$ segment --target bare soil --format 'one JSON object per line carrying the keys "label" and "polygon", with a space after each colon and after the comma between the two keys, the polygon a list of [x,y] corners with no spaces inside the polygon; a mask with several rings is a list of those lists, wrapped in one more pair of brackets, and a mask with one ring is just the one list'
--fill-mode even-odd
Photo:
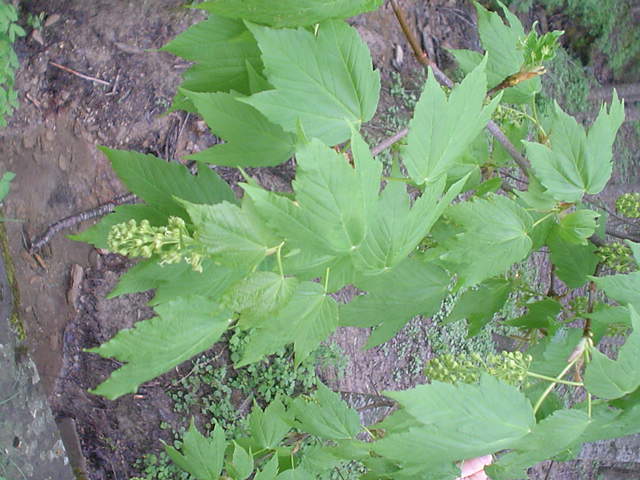
{"label": "bare soil", "polygon": [[[199,12],[181,8],[182,0],[23,0],[23,8],[35,14],[43,11],[50,20],[40,33],[17,43],[22,66],[16,79],[22,105],[6,129],[0,131],[0,169],[17,173],[12,190],[4,205],[4,216],[21,220],[7,223],[8,238],[20,288],[20,316],[26,329],[29,346],[56,417],[72,419],[81,444],[84,467],[92,480],[125,479],[137,474],[132,464],[137,458],[160,447],[158,439],[166,439],[159,422],[176,423],[165,387],[182,370],[167,374],[141,388],[138,395],[130,395],[113,402],[87,393],[118,365],[82,351],[110,339],[119,330],[153,314],[145,305],[149,294],[129,295],[108,301],[104,298],[131,263],[117,256],[103,253],[58,235],[37,255],[27,254],[28,243],[54,221],[110,200],[125,191],[96,145],[143,151],[175,162],[215,141],[197,118],[180,113],[163,115],[179,82],[180,73],[189,65],[165,53],[154,51],[202,16]],[[333,384],[340,391],[376,394],[383,390],[407,388],[425,380],[414,366],[428,358],[427,319],[416,319],[410,334],[405,332],[385,346],[362,352],[367,332],[356,329],[342,329],[333,337],[350,358],[346,376]],[[444,0],[409,2],[404,3],[429,55],[446,69],[452,65],[445,48],[478,48],[474,15],[466,1]],[[389,92],[391,71],[399,71],[409,86],[416,81],[420,67],[412,56],[388,6],[378,12],[356,18],[353,22],[373,50],[375,66],[382,72],[385,85],[379,112],[399,104]],[[596,479],[605,474],[615,458],[593,467],[591,460],[534,472],[531,478],[568,479]],[[280,189],[286,188],[293,174],[289,165],[260,172],[262,182]],[[618,168],[618,182],[624,183],[640,162],[635,152],[625,168]],[[637,134],[626,126],[627,151],[637,152]],[[88,80],[51,65],[51,61],[105,82]],[[386,126],[374,123],[370,130],[373,137],[382,137]],[[232,169],[220,170],[231,183],[238,178]]]}

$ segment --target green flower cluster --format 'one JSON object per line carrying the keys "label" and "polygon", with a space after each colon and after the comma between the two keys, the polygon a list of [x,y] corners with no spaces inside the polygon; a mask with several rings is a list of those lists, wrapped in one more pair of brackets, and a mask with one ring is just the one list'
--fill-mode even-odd
{"label": "green flower cluster", "polygon": [[524,58],[525,62],[524,67],[532,67],[541,66],[544,62],[552,59],[555,55],[558,45],[558,38],[564,34],[564,31],[560,31],[556,30],[545,34],[541,36],[537,35],[536,28],[537,22],[535,22],[527,36],[519,41],[518,49],[523,50]]}
{"label": "green flower cluster", "polygon": [[127,222],[115,225],[111,229],[108,236],[108,245],[110,251],[127,256],[149,258],[156,255],[160,258],[160,264],[171,264],[178,263],[183,260],[190,264],[195,271],[202,272],[201,264],[203,259],[202,253],[194,239],[190,235],[186,227],[184,220],[178,217],[169,217],[167,226],[153,227],[148,220],[143,220],[138,224],[136,220],[132,219]]}
{"label": "green flower cluster", "polygon": [[602,263],[606,266],[619,273],[627,273],[635,269],[636,264],[633,258],[631,249],[625,244],[618,242],[614,242],[598,248],[596,253],[600,258]]}
{"label": "green flower cluster", "polygon": [[577,296],[569,301],[569,306],[570,304],[571,309],[575,315],[582,316],[588,312],[588,304],[589,304],[587,296]]}
{"label": "green flower cluster", "polygon": [[504,351],[497,354],[491,354],[484,358],[478,353],[454,355],[449,354],[430,360],[425,369],[425,374],[430,380],[451,383],[473,383],[478,382],[482,373],[487,373],[509,384],[519,387],[525,382],[532,359],[531,355],[524,355],[521,351],[511,352]]}
{"label": "green flower cluster", "polygon": [[624,216],[628,218],[640,218],[640,192],[635,192],[633,193],[626,193],[622,195],[617,199],[616,204],[616,208],[619,213]]}

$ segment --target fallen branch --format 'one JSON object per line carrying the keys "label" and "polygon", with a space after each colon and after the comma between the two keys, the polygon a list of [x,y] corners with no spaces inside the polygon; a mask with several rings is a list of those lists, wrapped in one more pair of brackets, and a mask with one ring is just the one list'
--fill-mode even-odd
{"label": "fallen branch", "polygon": [[34,254],[43,248],[57,234],[64,229],[70,228],[84,221],[102,216],[112,212],[119,205],[136,202],[137,198],[133,193],[128,193],[117,197],[110,201],[99,206],[62,219],[50,225],[42,235],[36,237],[34,241],[30,242],[29,253]]}

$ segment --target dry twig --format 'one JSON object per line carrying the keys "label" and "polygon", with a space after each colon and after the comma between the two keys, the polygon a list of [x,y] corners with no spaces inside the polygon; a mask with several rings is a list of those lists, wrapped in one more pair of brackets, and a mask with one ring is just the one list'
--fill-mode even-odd
{"label": "dry twig", "polygon": [[111,86],[110,82],[86,75],[68,67],[64,66],[54,62],[50,61],[49,63],[53,66],[66,72],[70,73],[86,80],[101,84],[107,86]]}

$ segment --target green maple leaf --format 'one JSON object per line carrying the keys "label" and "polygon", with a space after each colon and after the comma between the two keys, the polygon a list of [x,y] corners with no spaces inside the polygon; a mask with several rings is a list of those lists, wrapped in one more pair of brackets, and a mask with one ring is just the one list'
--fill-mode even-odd
{"label": "green maple leaf", "polygon": [[204,249],[218,261],[231,267],[250,268],[259,264],[280,242],[253,212],[245,201],[242,208],[227,202],[214,205],[199,205],[183,202],[194,225],[194,238]]}
{"label": "green maple leaf", "polygon": [[449,171],[454,163],[465,153],[467,149],[486,126],[501,98],[496,98],[489,105],[483,106],[486,93],[485,60],[465,78],[461,84],[455,87],[448,98],[435,79],[433,72],[429,74],[424,91],[415,109],[414,116],[410,123],[406,146],[403,150],[402,159],[411,178],[418,184],[435,182]]}
{"label": "green maple leaf", "polygon": [[555,300],[548,298],[543,300],[531,303],[526,305],[528,311],[525,315],[503,322],[504,324],[531,329],[547,329],[553,334],[558,327],[556,319],[563,307]]}
{"label": "green maple leaf", "polygon": [[588,415],[582,411],[565,409],[556,411],[536,425],[531,432],[510,446],[511,451],[502,457],[494,464],[485,469],[492,480],[506,480],[527,478],[526,469],[542,461],[552,457],[562,452],[576,441],[583,433],[589,424],[590,420]]}
{"label": "green maple leaf", "polygon": [[130,151],[113,150],[103,147],[99,148],[109,159],[115,172],[130,191],[144,200],[148,205],[157,209],[168,215],[180,216],[184,217],[184,210],[175,197],[190,202],[205,204],[214,204],[224,201],[236,203],[237,199],[228,184],[221,179],[216,173],[206,167],[201,167],[197,176],[192,175],[186,167],[175,163],[171,163],[153,156]]}
{"label": "green maple leaf", "polygon": [[296,419],[300,422],[302,430],[325,439],[335,441],[354,438],[362,429],[358,413],[347,405],[338,394],[331,391],[323,384],[319,382],[317,390],[311,399],[300,397],[296,398],[292,404],[291,409]]}
{"label": "green maple leaf", "polygon": [[[211,15],[208,19],[191,27],[160,49],[196,63],[183,74],[182,89],[197,92],[225,92],[236,91],[247,95],[252,93],[250,82],[250,68],[261,73],[262,67],[259,49],[256,40],[242,21]],[[179,89],[173,102],[172,110],[183,109],[194,112],[193,106]]]}
{"label": "green maple leaf", "polygon": [[197,429],[192,418],[190,426],[182,439],[182,454],[172,446],[165,446],[165,449],[172,461],[182,469],[189,473],[199,480],[218,480],[221,474],[224,460],[224,456],[226,445],[224,432],[221,427],[216,425],[210,437],[203,436]]}
{"label": "green maple leaf", "polygon": [[569,243],[581,245],[587,245],[587,239],[595,232],[597,225],[596,221],[601,214],[592,210],[580,209],[561,218],[557,230],[558,235],[564,240]]}
{"label": "green maple leaf", "polygon": [[340,306],[340,317],[341,325],[364,327],[375,327],[367,342],[367,348],[378,345],[390,339],[410,320],[417,315],[433,315],[440,307],[442,301],[447,294],[450,278],[443,269],[432,264],[428,264],[414,257],[409,257],[394,268],[375,276],[363,276],[355,282],[358,288],[367,291],[367,295],[356,296],[349,304]]}
{"label": "green maple leaf", "polygon": [[232,456],[233,457],[226,462],[225,470],[234,480],[245,480],[250,476],[254,469],[253,457],[243,448],[234,441],[234,448]]}
{"label": "green maple leaf", "polygon": [[222,302],[228,309],[240,314],[239,323],[242,328],[247,328],[264,320],[274,312],[283,307],[290,299],[299,283],[295,277],[285,277],[272,272],[254,272],[232,287],[226,294]]}
{"label": "green maple leaf", "polygon": [[599,261],[599,257],[595,254],[596,248],[593,244],[589,243],[586,245],[575,245],[564,240],[560,234],[558,225],[554,225],[549,234],[546,241],[549,247],[551,253],[550,257],[552,262],[556,267],[556,275],[571,288],[578,288],[588,281],[589,275],[593,274]]}
{"label": "green maple leaf", "polygon": [[[520,40],[526,36],[520,20],[502,2],[498,2],[504,16],[508,23],[508,26],[498,13],[489,11],[477,2],[473,2],[476,8],[478,21],[478,31],[482,45],[488,56],[486,69],[489,88],[494,87],[510,76],[519,72],[525,64],[525,60],[523,50],[519,48]],[[540,91],[541,86],[540,79],[536,77],[520,82],[514,87],[506,89],[502,100],[507,103],[528,103],[534,94]],[[464,73],[472,71],[482,61],[483,57],[480,53],[468,50],[451,50]]]}
{"label": "green maple leaf", "polygon": [[339,19],[351,17],[364,12],[375,10],[382,4],[382,0],[280,0],[276,2],[265,2],[261,0],[215,0],[202,3],[196,7],[225,17],[248,20],[255,23],[279,27],[311,26],[329,19]]}
{"label": "green maple leaf", "polygon": [[301,282],[293,293],[288,303],[255,328],[249,333],[244,355],[237,367],[241,367],[260,360],[265,356],[275,352],[290,343],[294,343],[295,363],[298,365],[334,331],[338,324],[338,305],[326,292],[321,284],[310,282]]}
{"label": "green maple leaf", "polygon": [[113,400],[127,393],[134,393],[139,385],[167,371],[208,348],[217,341],[229,325],[230,313],[223,310],[206,298],[193,296],[181,298],[155,307],[158,317],[136,323],[134,328],[120,331],[115,337],[98,347],[86,350],[108,358],[114,358],[125,364],[91,392]]}
{"label": "green maple leaf", "polygon": [[640,385],[640,370],[637,365],[640,358],[640,317],[633,306],[629,304],[629,309],[633,331],[627,338],[625,343],[620,349],[617,360],[612,360],[594,348],[591,353],[592,358],[584,374],[584,381],[586,389],[591,393],[601,398],[614,399],[622,397],[636,390]]}
{"label": "green maple leaf", "polygon": [[[289,159],[293,153],[295,144],[294,135],[283,131],[281,127],[270,122],[258,111],[252,107],[238,100],[238,95],[226,93],[199,93],[183,91],[184,95],[189,99],[214,133],[227,142],[189,156],[193,160],[202,161],[218,165],[260,167],[277,165]],[[251,141],[246,141],[247,137],[251,137]]]}
{"label": "green maple leaf", "polygon": [[185,262],[162,265],[158,263],[157,259],[151,259],[140,262],[120,277],[117,285],[106,298],[112,298],[122,295],[156,289],[154,297],[148,304],[153,305],[165,303],[185,296],[195,295],[217,300],[226,290],[243,276],[245,272],[227,268],[221,265],[216,265],[212,259],[204,259],[201,264],[202,272],[194,271],[191,265]]}
{"label": "green maple leaf", "polygon": [[638,309],[640,309],[640,272],[635,272],[628,274],[622,274],[599,277],[591,277],[598,287],[602,289],[611,298],[622,304],[633,304]]}
{"label": "green maple leaf", "polygon": [[341,21],[328,21],[320,24],[317,35],[304,29],[293,29],[276,30],[255,25],[250,26],[261,50],[267,79],[274,89],[260,92],[242,100],[258,109],[271,121],[281,125],[286,132],[297,133],[300,124],[308,136],[318,138],[329,145],[339,144],[349,138],[352,126],[357,128],[372,117],[377,107],[380,85],[379,73],[373,70],[371,57],[368,49],[354,28]]}
{"label": "green maple leaf", "polygon": [[263,410],[256,404],[248,418],[248,425],[251,435],[251,440],[256,443],[252,447],[256,447],[256,451],[263,449],[276,449],[285,436],[291,429],[289,421],[291,415],[285,411],[285,407],[279,399],[272,402]]}
{"label": "green maple leaf", "polygon": [[[436,382],[430,385],[423,385],[401,392],[385,392],[386,395],[398,401],[404,412],[414,418],[408,429],[388,433],[383,439],[373,443],[372,449],[384,457],[398,461],[405,467],[415,465],[427,465],[431,468],[448,464],[455,461],[492,453],[510,447],[520,439],[531,433],[535,425],[535,420],[530,402],[514,387],[507,385],[488,375],[482,375],[480,383],[454,385]],[[416,451],[420,452],[419,456],[414,455]]]}
{"label": "green maple leaf", "polygon": [[480,284],[477,289],[470,289],[463,293],[456,303],[454,308],[444,321],[445,324],[465,319],[469,322],[469,328],[468,333],[469,337],[477,335],[485,325],[491,321],[496,313],[503,307],[511,292],[512,285],[509,281],[502,279],[490,279]]}
{"label": "green maple leaf", "polygon": [[444,178],[428,186],[412,206],[404,184],[400,182],[390,182],[376,201],[375,207],[371,211],[367,234],[354,259],[355,267],[361,272],[368,275],[385,272],[404,260],[419,244],[452,201],[461,191],[466,181],[466,177],[451,186],[445,195],[441,197],[444,186]]}
{"label": "green maple leaf", "polygon": [[550,136],[551,147],[534,142],[524,142],[533,170],[538,178],[556,200],[574,203],[580,201],[585,194],[597,194],[602,190],[610,178],[612,170],[612,146],[619,128],[624,120],[624,106],[615,92],[608,113],[604,106],[587,134],[574,118],[567,114],[556,104],[555,116],[551,125]]}
{"label": "green maple leaf", "polygon": [[284,255],[285,273],[311,272],[312,277],[324,274],[327,267],[332,269],[332,277],[337,276],[340,269],[353,270],[349,259],[360,249],[367,234],[367,225],[378,194],[382,165],[371,157],[364,141],[355,133],[352,140],[355,168],[351,167],[346,158],[315,139],[300,148],[297,154],[298,170],[293,186],[295,193],[295,201],[251,185],[242,185],[247,194],[255,203],[256,210],[268,224],[283,235],[289,253],[296,251],[297,255]]}
{"label": "green maple leaf", "polygon": [[533,223],[531,216],[513,201],[503,196],[489,195],[487,197],[454,205],[448,211],[448,217],[463,228],[463,232],[447,242],[444,248],[449,251],[442,257],[446,261],[455,264],[458,272],[463,277],[463,286],[471,286],[497,274],[503,274],[510,266],[526,257],[532,247],[532,241],[529,236]]}

